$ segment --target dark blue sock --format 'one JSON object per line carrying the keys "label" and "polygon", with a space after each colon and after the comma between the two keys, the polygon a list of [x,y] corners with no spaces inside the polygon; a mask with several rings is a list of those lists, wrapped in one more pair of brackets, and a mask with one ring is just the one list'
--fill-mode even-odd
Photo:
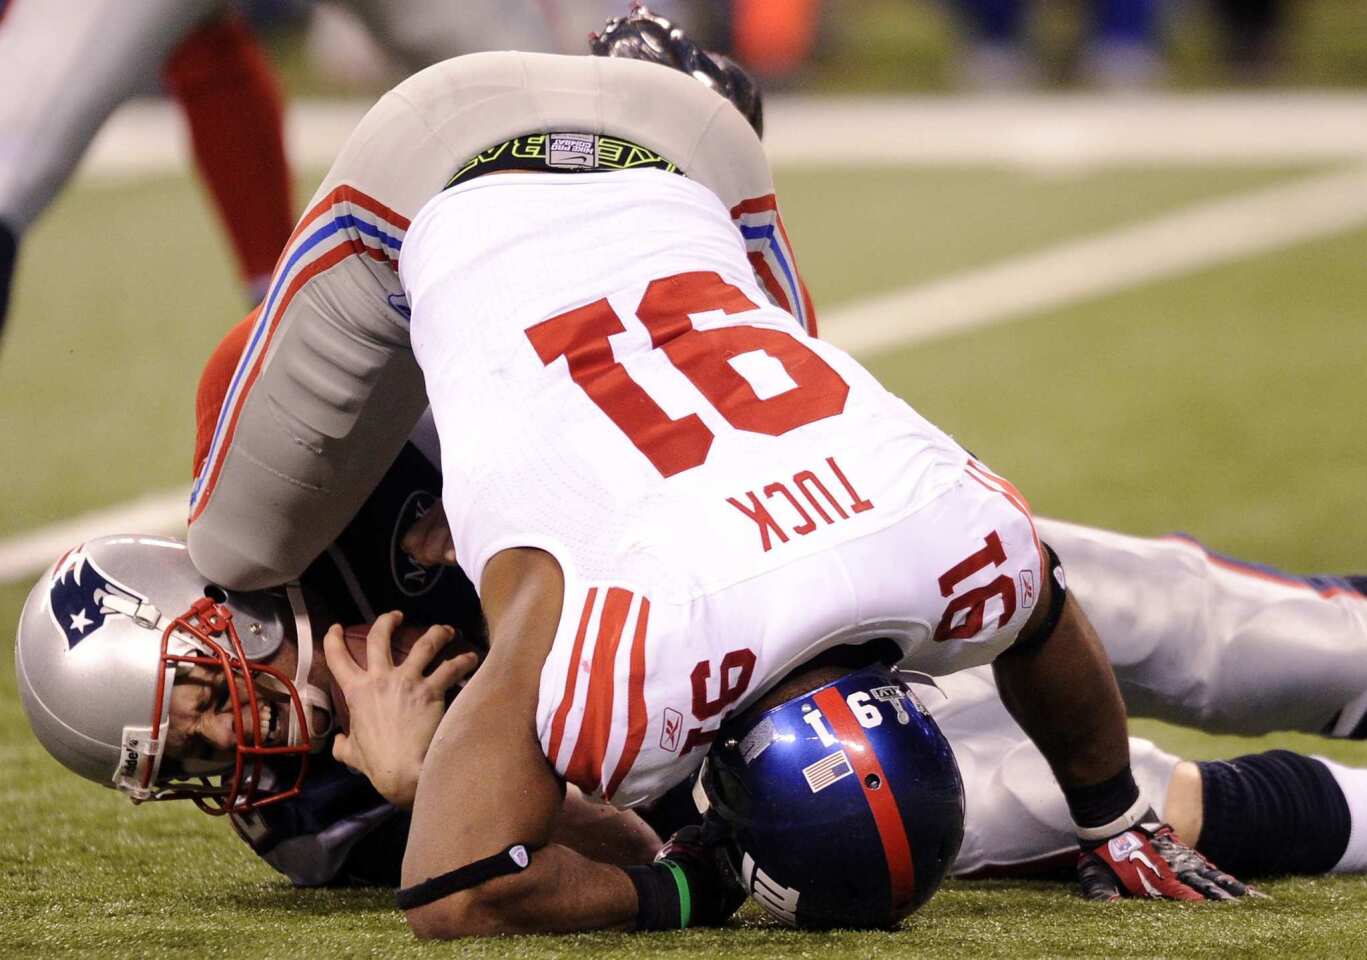
{"label": "dark blue sock", "polygon": [[1338,863],[1347,848],[1351,829],[1351,817],[1347,801],[1329,769],[1322,762],[1283,749],[1228,760],[1198,763],[1203,787],[1204,821],[1196,847],[1220,868],[1242,878],[1260,875],[1325,873]]}

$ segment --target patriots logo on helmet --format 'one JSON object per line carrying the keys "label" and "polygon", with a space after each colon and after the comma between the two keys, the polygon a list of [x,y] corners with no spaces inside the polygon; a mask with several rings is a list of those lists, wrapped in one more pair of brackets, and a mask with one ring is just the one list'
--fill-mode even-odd
{"label": "patriots logo on helmet", "polygon": [[114,581],[102,571],[78,548],[59,561],[52,575],[49,591],[49,613],[55,625],[61,630],[67,641],[69,651],[101,628],[108,615],[115,612],[105,607],[105,599],[111,596],[124,598],[137,603],[145,603],[147,598]]}

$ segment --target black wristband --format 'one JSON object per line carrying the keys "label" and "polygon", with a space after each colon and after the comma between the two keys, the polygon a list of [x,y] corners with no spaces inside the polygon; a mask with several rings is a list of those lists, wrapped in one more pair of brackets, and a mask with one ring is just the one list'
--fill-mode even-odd
{"label": "black wristband", "polygon": [[1119,833],[1133,825],[1148,808],[1137,809],[1140,802],[1140,791],[1128,764],[1122,771],[1100,783],[1085,786],[1063,787],[1071,816],[1080,836],[1089,839],[1104,831],[1107,836]]}
{"label": "black wristband", "polygon": [[634,929],[638,931],[673,930],[686,928],[691,920],[691,900],[688,883],[682,868],[670,860],[663,860],[649,865],[624,868],[637,893],[638,907]]}

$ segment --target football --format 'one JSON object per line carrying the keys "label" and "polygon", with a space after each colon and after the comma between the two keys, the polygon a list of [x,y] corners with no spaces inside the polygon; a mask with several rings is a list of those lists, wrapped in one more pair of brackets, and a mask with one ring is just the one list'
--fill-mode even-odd
{"label": "football", "polygon": [[[367,666],[367,638],[371,624],[344,626],[344,639],[351,656],[362,669]],[[395,664],[402,663],[415,642],[422,636],[426,628],[404,623],[395,632],[392,642]],[[329,693],[332,699],[335,731],[346,733],[349,729],[349,713],[343,693],[336,681],[329,676]],[[435,658],[424,673],[428,673],[438,664],[453,657],[478,649],[459,633]]]}

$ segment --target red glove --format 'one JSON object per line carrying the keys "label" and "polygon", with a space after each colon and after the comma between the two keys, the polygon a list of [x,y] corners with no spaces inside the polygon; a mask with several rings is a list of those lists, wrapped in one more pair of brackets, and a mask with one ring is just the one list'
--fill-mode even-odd
{"label": "red glove", "polygon": [[1082,852],[1078,862],[1078,874],[1084,895],[1087,899],[1113,901],[1125,896],[1175,900],[1228,900],[1244,896],[1265,896],[1213,865],[1202,855],[1184,844],[1167,824],[1154,824],[1135,826]]}

